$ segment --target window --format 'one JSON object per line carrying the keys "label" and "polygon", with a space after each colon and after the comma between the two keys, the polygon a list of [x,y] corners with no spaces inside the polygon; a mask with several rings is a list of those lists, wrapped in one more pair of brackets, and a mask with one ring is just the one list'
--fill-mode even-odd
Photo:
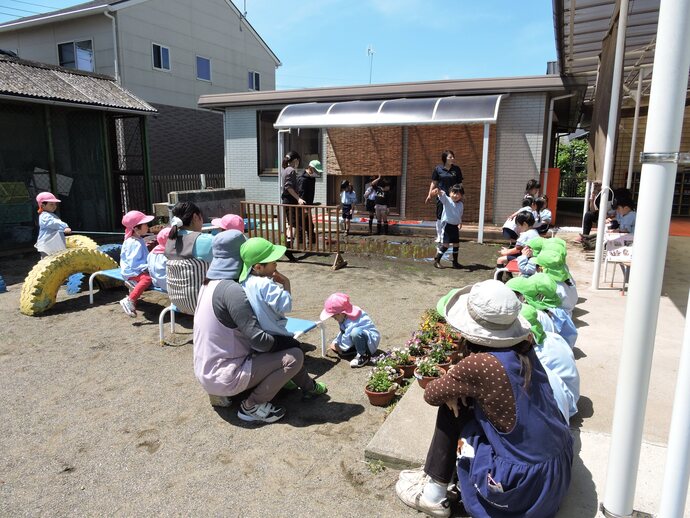
{"label": "window", "polygon": [[258,91],[260,90],[260,73],[253,71],[248,71],[248,89]]}
{"label": "window", "polygon": [[196,77],[200,80],[211,81],[211,63],[210,59],[199,56],[196,56]]}
{"label": "window", "polygon": [[152,44],[153,64],[153,68],[161,70],[170,70],[170,52],[169,48],[155,43]]}
{"label": "window", "polygon": [[[257,115],[258,135],[258,151],[259,175],[268,174],[278,174],[280,167],[281,157],[278,157],[278,151],[277,130],[273,127],[280,111],[258,111]],[[321,160],[322,136],[320,129],[293,129],[285,140],[285,151],[294,150],[300,154],[301,158],[300,167],[303,167],[312,160],[316,159]]]}
{"label": "window", "polygon": [[94,72],[94,57],[92,41],[90,39],[81,41],[69,42],[58,44],[58,51],[59,65],[63,67],[85,71]]}

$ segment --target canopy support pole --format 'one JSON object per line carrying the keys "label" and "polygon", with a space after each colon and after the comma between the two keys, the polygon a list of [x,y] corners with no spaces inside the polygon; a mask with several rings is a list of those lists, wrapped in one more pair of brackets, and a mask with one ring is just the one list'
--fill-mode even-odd
{"label": "canopy support pole", "polygon": [[635,158],[636,144],[638,129],[640,108],[642,93],[642,83],[643,79],[646,74],[645,71],[647,69],[641,67],[639,71],[638,82],[636,94],[636,100],[633,127],[631,140],[631,144],[629,160],[626,183],[626,188],[630,190],[632,185],[633,170]]}
{"label": "canopy support pole", "polygon": [[541,189],[542,193],[546,194],[547,192],[549,168],[550,161],[551,145],[553,138],[552,134],[553,124],[553,114],[554,106],[556,101],[574,96],[574,93],[564,95],[551,98],[548,113],[548,121],[546,137],[546,146],[543,171],[543,183]]}
{"label": "canopy support pole", "polygon": [[[604,500],[602,510],[616,516],[628,516],[632,514],[649,383],[668,239],[677,167],[677,153],[680,143],[690,62],[690,0],[660,0],[656,49],[644,148],[645,156],[664,155],[676,155],[676,159],[644,160],[641,171],[640,194],[628,296],[623,327],[623,346],[619,368]],[[679,456],[681,452],[672,450],[669,442],[668,456]],[[679,477],[679,472],[670,472],[667,464],[666,468],[668,476]],[[665,517],[675,515],[660,513]],[[670,495],[672,500],[679,495]]]}
{"label": "canopy support pole", "polygon": [[477,242],[483,244],[484,232],[486,197],[487,180],[488,168],[489,136],[489,124],[485,122],[484,128],[482,155],[481,184],[478,230],[478,235]]}
{"label": "canopy support pole", "polygon": [[586,214],[589,210],[589,199],[591,195],[592,189],[592,182],[588,181],[587,180],[586,185],[585,197],[584,199],[582,217],[582,227],[584,227],[584,219]]}

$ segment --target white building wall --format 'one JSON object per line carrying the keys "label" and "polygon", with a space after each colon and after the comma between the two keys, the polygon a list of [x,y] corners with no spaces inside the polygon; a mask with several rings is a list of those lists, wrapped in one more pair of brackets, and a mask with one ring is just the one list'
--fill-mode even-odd
{"label": "white building wall", "polygon": [[[258,166],[257,108],[253,107],[227,108],[224,115],[225,136],[225,183],[228,188],[245,188],[246,200],[251,201],[277,203],[281,202],[277,175],[258,175]],[[321,158],[324,168],[324,174],[316,180],[315,201],[325,205],[327,197],[327,170],[328,166],[325,161],[325,138]],[[308,164],[300,164],[301,169]]]}
{"label": "white building wall", "polygon": [[506,218],[521,206],[527,181],[533,178],[538,179],[543,163],[543,144],[547,103],[547,96],[544,92],[533,94],[512,94],[501,101],[497,125],[496,155],[493,222],[498,225],[502,225]]}

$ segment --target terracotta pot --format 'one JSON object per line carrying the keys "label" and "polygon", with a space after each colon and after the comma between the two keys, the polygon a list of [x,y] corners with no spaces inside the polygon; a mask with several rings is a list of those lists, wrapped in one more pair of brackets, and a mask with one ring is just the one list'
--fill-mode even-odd
{"label": "terracotta pot", "polygon": [[427,384],[431,381],[437,379],[445,374],[445,369],[439,367],[439,376],[433,377],[422,376],[418,374],[417,370],[414,371],[414,375],[422,389],[425,389]]}
{"label": "terracotta pot", "polygon": [[404,378],[404,370],[397,366],[393,368],[395,368],[399,375],[394,379],[394,382],[398,384],[399,386],[401,385]]}
{"label": "terracotta pot", "polygon": [[392,387],[389,391],[385,392],[375,392],[368,390],[365,386],[365,392],[369,399],[371,405],[376,406],[387,406],[391,401],[395,395],[395,388]]}
{"label": "terracotta pot", "polygon": [[396,368],[402,371],[403,371],[403,378],[410,378],[414,376],[414,371],[416,367],[415,363],[410,365],[397,365]]}

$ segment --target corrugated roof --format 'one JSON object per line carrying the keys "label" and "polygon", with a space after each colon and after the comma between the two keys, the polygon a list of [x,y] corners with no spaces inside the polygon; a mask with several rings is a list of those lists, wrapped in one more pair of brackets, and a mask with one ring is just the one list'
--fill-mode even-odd
{"label": "corrugated roof", "polygon": [[0,95],[16,97],[17,99],[61,102],[88,107],[100,107],[111,110],[126,112],[132,111],[150,113],[157,112],[153,107],[118,85],[113,78],[98,74],[82,72],[55,66],[27,61],[0,55]]}

